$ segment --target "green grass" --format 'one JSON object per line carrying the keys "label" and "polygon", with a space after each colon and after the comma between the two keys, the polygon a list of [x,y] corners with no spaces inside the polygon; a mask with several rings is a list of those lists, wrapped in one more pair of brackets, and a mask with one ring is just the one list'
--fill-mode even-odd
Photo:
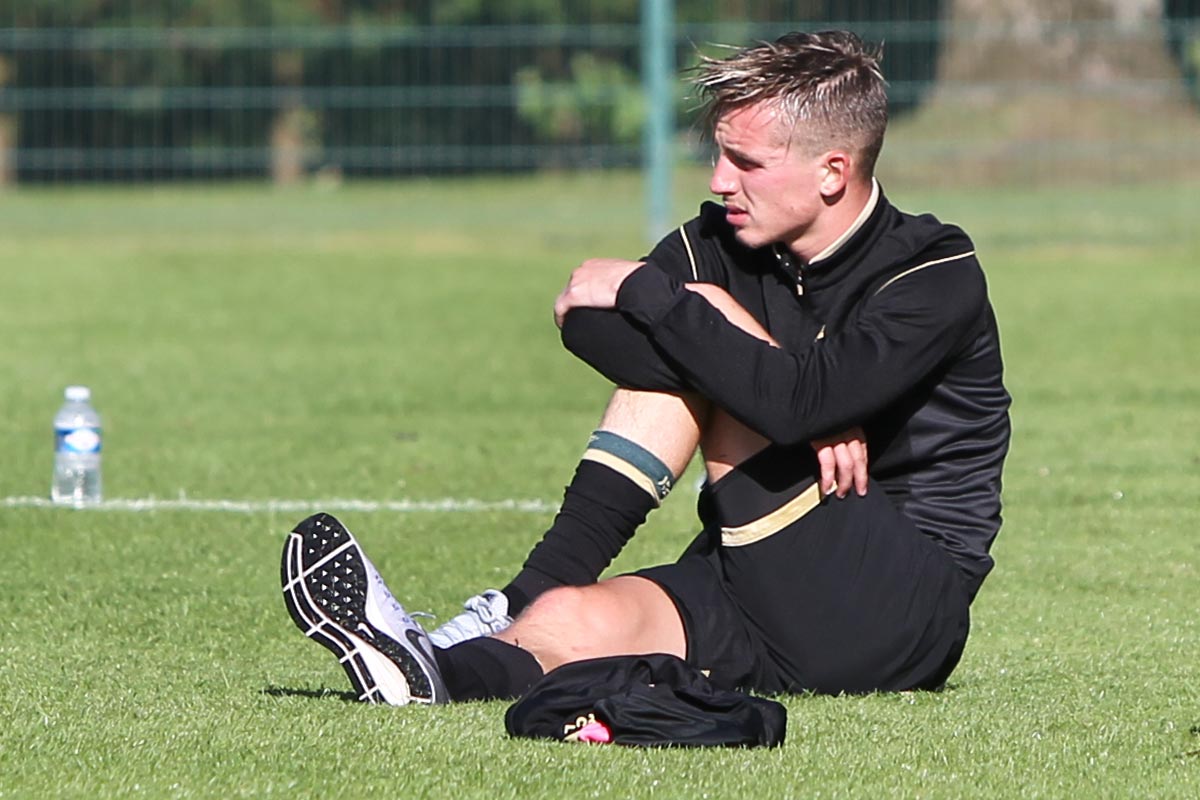
{"label": "green grass", "polygon": [[[358,706],[334,660],[295,631],[280,602],[277,579],[282,536],[300,515],[273,513],[75,511],[0,505],[0,709],[0,797],[434,796],[439,797],[1193,797],[1200,782],[1200,501],[1199,186],[1179,184],[1141,189],[894,193],[903,206],[960,222],[975,236],[1001,322],[1016,431],[1005,483],[1006,523],[994,552],[998,565],[974,606],[974,631],[964,660],[944,694],[790,699],[788,744],[776,751],[642,751],[511,741],[503,734],[504,703],[399,709]],[[641,253],[640,185],[628,174],[489,181],[411,182],[277,193],[263,188],[29,191],[0,196],[1,341],[0,498],[47,494],[51,463],[50,420],[66,383],[88,382],[106,422],[105,480],[107,497],[456,499],[557,501],[610,388],[559,348],[549,308],[570,267],[588,255]],[[467,594],[504,580],[549,521],[548,513],[342,513],[410,607],[449,615]],[[691,534],[693,490],[686,481],[619,560],[617,570],[672,557]],[[680,210],[702,197],[703,176],[681,175]]]}

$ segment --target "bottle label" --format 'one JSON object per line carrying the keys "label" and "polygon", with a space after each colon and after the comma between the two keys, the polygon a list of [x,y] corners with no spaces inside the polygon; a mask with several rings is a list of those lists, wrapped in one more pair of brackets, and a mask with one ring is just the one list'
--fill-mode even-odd
{"label": "bottle label", "polygon": [[56,428],[56,451],[61,452],[83,454],[92,454],[101,452],[101,432],[99,428],[82,427],[68,429]]}

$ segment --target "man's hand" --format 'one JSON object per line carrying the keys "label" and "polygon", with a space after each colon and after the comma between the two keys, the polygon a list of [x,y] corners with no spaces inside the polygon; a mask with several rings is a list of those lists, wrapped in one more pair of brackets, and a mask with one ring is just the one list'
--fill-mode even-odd
{"label": "man's hand", "polygon": [[624,279],[645,263],[618,259],[588,259],[573,271],[566,286],[556,299],[554,307],[555,324],[560,328],[567,313],[573,308],[586,307],[607,309],[615,306],[617,293]]}
{"label": "man's hand", "polygon": [[836,490],[837,498],[845,498],[852,485],[859,496],[866,496],[868,484],[868,457],[866,439],[861,427],[855,426],[840,434],[811,442],[820,464],[820,491],[823,497]]}

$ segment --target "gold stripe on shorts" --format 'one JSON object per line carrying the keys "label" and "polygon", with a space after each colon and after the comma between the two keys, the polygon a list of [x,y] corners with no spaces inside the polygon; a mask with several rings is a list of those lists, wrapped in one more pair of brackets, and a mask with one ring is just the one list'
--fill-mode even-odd
{"label": "gold stripe on shorts", "polygon": [[799,495],[775,510],[747,524],[736,527],[722,527],[721,532],[722,545],[728,547],[737,547],[749,545],[762,540],[778,532],[804,516],[818,506],[821,500],[819,483],[815,483]]}

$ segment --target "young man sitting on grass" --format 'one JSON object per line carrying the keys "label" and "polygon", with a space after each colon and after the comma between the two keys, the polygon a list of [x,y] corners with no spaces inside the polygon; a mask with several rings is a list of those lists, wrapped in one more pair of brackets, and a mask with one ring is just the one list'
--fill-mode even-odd
{"label": "young man sitting on grass", "polygon": [[[656,653],[676,654],[723,686],[766,692],[862,692],[940,688],[959,661],[968,635],[970,605],[993,564],[988,551],[1000,527],[1000,483],[1010,432],[997,328],[973,245],[964,232],[929,215],[911,217],[889,204],[873,174],[888,119],[885,85],[877,56],[849,32],[794,33],[700,65],[695,82],[707,100],[717,153],[709,187],[717,198],[639,261],[595,259],[578,266],[554,307],[566,347],[620,386],[595,431],[552,526],[508,587],[472,598],[463,614],[428,635],[405,613],[350,533],[328,514],[305,519],[288,538],[283,561],[284,597],[297,626],[337,655],[362,700],[397,704],[516,697],[556,666],[594,657]],[[703,531],[678,561],[597,582],[598,576],[667,492],[698,446],[708,474],[698,505]]]}

